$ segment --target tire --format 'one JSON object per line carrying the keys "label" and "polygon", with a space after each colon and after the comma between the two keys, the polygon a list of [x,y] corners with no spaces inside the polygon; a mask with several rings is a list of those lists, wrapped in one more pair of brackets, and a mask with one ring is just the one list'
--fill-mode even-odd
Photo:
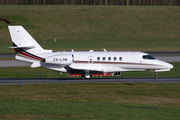
{"label": "tire", "polygon": [[85,75],[82,75],[81,78],[82,79],[84,80],[85,79]]}
{"label": "tire", "polygon": [[158,77],[156,74],[155,79],[159,79],[159,75]]}

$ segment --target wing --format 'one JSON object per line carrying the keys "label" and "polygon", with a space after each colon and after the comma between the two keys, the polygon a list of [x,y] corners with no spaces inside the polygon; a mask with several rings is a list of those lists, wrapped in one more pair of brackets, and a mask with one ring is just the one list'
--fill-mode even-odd
{"label": "wing", "polygon": [[65,69],[66,69],[68,73],[73,73],[82,74],[86,71],[88,71],[92,74],[97,73],[104,73],[104,70],[99,67],[95,65],[79,65],[77,66],[66,66]]}

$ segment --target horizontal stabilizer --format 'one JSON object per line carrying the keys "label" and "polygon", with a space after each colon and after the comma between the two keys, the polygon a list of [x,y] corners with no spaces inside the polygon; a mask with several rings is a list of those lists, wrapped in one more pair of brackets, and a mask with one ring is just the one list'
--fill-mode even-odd
{"label": "horizontal stabilizer", "polygon": [[7,47],[10,48],[17,48],[28,49],[35,48],[35,46],[26,46],[18,47],[20,46],[16,46],[12,47]]}

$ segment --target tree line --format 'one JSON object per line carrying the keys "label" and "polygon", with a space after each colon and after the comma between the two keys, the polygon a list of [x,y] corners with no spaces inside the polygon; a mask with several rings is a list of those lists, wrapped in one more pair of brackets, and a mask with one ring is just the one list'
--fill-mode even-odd
{"label": "tree line", "polygon": [[0,0],[1,1],[0,5],[120,5],[127,6],[131,5],[148,6],[180,6],[180,0]]}

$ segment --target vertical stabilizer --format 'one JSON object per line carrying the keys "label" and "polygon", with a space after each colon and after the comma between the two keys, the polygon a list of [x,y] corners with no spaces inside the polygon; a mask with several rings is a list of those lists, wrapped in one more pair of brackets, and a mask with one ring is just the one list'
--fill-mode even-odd
{"label": "vertical stabilizer", "polygon": [[8,26],[10,34],[14,47],[10,47],[13,48],[15,49],[13,50],[15,50],[17,54],[16,53],[15,59],[23,61],[32,63],[36,62],[37,63],[38,61],[38,64],[33,64],[33,66],[41,65],[39,64],[41,63],[39,62],[44,61],[44,57],[39,55],[42,53],[48,53],[53,51],[51,50],[44,50],[36,41],[22,26]]}
{"label": "vertical stabilizer", "polygon": [[41,53],[52,52],[52,50],[44,50],[36,41],[22,26],[8,26],[10,33],[11,38],[14,46],[14,48],[19,48],[23,49],[28,52],[33,54],[37,53]]}

